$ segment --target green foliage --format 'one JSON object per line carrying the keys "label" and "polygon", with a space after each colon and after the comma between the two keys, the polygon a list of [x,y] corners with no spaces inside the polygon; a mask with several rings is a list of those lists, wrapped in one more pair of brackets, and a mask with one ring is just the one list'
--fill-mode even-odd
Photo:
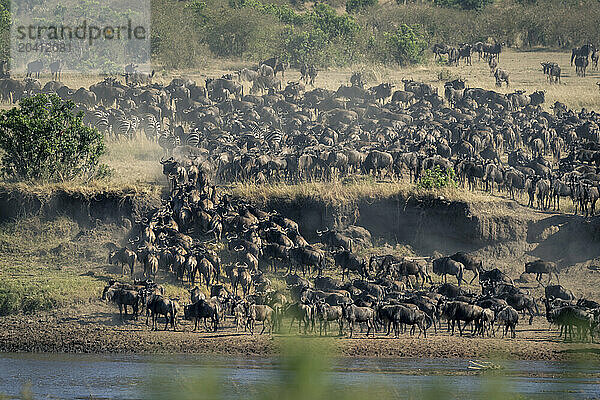
{"label": "green foliage", "polygon": [[425,170],[418,184],[418,188],[431,189],[437,189],[451,187],[457,188],[457,179],[454,170],[450,168],[444,170],[439,166],[437,165],[432,168]]}
{"label": "green foliage", "polygon": [[379,0],[347,0],[346,3],[346,12],[349,13],[361,11],[377,4]]}
{"label": "green foliage", "polygon": [[326,54],[325,50],[327,46],[327,37],[320,29],[301,30],[290,28],[283,31],[283,48],[286,54],[286,57],[290,63],[297,65],[303,62],[306,62],[318,65],[323,65],[326,61]]}
{"label": "green foliage", "polygon": [[388,32],[384,33],[384,37],[388,52],[393,61],[397,62],[398,64],[403,65],[418,63],[422,61],[424,51],[428,48],[428,43],[418,26],[412,26],[403,24],[394,32]]}
{"label": "green foliage", "polygon": [[[264,3],[258,0],[228,0],[228,7],[222,7],[218,18],[213,18],[205,27],[205,40],[212,52],[218,56],[257,59],[275,55],[296,65],[306,61],[320,66],[343,65],[355,60],[355,56],[359,52],[356,37],[362,30],[355,18],[346,14],[339,15],[332,7],[326,4],[317,4],[310,12],[298,13],[286,4],[278,4]],[[253,24],[246,24],[250,19]]]}
{"label": "green foliage", "polygon": [[159,63],[164,67],[170,69],[178,69],[196,67],[206,59],[209,53],[201,40],[203,28],[210,17],[210,8],[206,3],[196,0],[189,3],[169,0],[152,0],[151,5],[151,52],[153,56],[153,62]]}
{"label": "green foliage", "polygon": [[229,6],[233,8],[237,8],[250,7],[263,13],[277,17],[283,23],[294,25],[302,25],[307,21],[306,14],[296,13],[289,5],[280,5],[267,3],[263,3],[257,0],[229,0]]}
{"label": "green foliage", "polygon": [[334,9],[328,5],[323,3],[319,3],[314,8],[310,16],[315,29],[319,29],[325,33],[329,38],[342,37],[348,38],[353,36],[361,29],[353,17],[349,15],[338,15]]}
{"label": "green foliage", "polygon": [[13,314],[21,312],[29,314],[40,311],[49,310],[56,307],[55,299],[49,293],[47,289],[43,288],[35,288],[26,284],[20,284],[13,282],[0,283],[0,316]]}
{"label": "green foliage", "polygon": [[217,18],[212,19],[219,22],[206,24],[204,39],[213,54],[220,57],[244,57],[258,59],[270,56],[278,46],[273,39],[278,36],[281,29],[274,17],[268,14],[264,14],[252,8],[232,9],[222,8]]}
{"label": "green foliage", "polygon": [[493,4],[493,0],[434,0],[434,4],[444,7],[461,8],[467,10],[480,10],[489,4]]}
{"label": "green foliage", "polygon": [[74,104],[70,101],[64,101],[56,95],[39,95],[21,100],[19,106],[2,112],[0,116],[0,147],[3,151],[2,160],[2,173],[10,180],[68,181],[80,177],[88,179],[94,177],[100,156],[104,153],[104,145],[103,136],[95,129],[85,126],[82,120],[83,114],[73,115]]}

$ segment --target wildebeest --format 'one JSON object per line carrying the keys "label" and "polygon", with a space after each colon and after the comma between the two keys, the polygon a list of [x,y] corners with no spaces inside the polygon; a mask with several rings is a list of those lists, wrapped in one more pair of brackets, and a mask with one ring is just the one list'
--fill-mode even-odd
{"label": "wildebeest", "polygon": [[[443,304],[443,315],[448,319],[448,323],[452,325],[452,334],[454,334],[455,323],[458,324],[459,333],[462,337],[463,331],[470,323],[474,323],[473,332],[478,331],[481,317],[483,313],[483,308],[478,306],[459,301],[454,301]],[[464,326],[461,326],[461,321],[465,322]]]}
{"label": "wildebeest", "polygon": [[217,304],[214,302],[209,302],[203,299],[199,299],[191,304],[184,307],[184,318],[187,320],[194,320],[194,330],[197,330],[199,320],[202,318],[206,320],[206,318],[210,318],[213,326],[213,330],[216,332],[218,328],[219,320],[219,315],[220,311]]}
{"label": "wildebeest", "polygon": [[122,275],[126,274],[125,273],[125,265],[129,266],[130,270],[130,274],[133,279],[134,273],[134,267],[137,260],[137,256],[136,253],[130,250],[125,247],[110,252],[108,258],[108,263],[114,265],[122,265]]}
{"label": "wildebeest", "polygon": [[412,283],[409,277],[414,275],[417,287],[419,284],[419,278],[421,278],[421,288],[427,281],[431,284],[433,283],[431,277],[427,271],[425,266],[420,265],[417,261],[413,260],[402,260],[400,263],[391,264],[392,273],[398,277],[406,277],[409,286],[412,287]]}
{"label": "wildebeest", "polygon": [[474,275],[472,279],[469,283],[470,285],[478,276],[479,271],[482,270],[482,261],[477,259],[471,255],[467,253],[463,252],[457,252],[449,257],[453,260],[459,262],[464,266],[464,269],[472,271]]}
{"label": "wildebeest", "polygon": [[434,44],[432,51],[434,55],[434,59],[439,58],[441,59],[441,55],[444,54],[449,54],[451,47],[447,45],[437,43],[439,44]]}
{"label": "wildebeest", "polygon": [[490,75],[494,75],[498,67],[498,62],[496,58],[490,58],[488,62],[488,64],[490,71]]}
{"label": "wildebeest", "polygon": [[170,321],[172,329],[176,331],[176,319],[179,308],[178,303],[176,299],[169,299],[159,295],[153,295],[148,302],[147,308],[151,315],[152,323],[152,330],[158,330],[158,316],[162,314],[165,318],[165,330],[167,330]]}
{"label": "wildebeest", "polygon": [[447,282],[447,274],[454,275],[457,279],[459,287],[464,279],[463,278],[464,268],[463,264],[448,257],[444,257],[433,260],[433,272],[438,275],[442,276],[445,282]]}
{"label": "wildebeest", "polygon": [[137,291],[128,288],[124,288],[114,284],[112,285],[109,284],[103,289],[102,300],[108,300],[118,305],[119,309],[120,317],[123,318],[123,310],[126,317],[127,315],[127,306],[132,306],[132,314],[134,318],[137,318],[140,300],[140,297]]}
{"label": "wildebeest", "polygon": [[545,296],[550,302],[554,299],[560,299],[568,301],[574,301],[575,299],[573,292],[567,289],[560,285],[550,285],[546,286],[544,290]]}
{"label": "wildebeest", "polygon": [[558,268],[556,264],[549,261],[544,261],[540,259],[533,261],[525,263],[525,273],[532,273],[536,274],[536,280],[541,284],[542,274],[548,274],[548,283],[550,280],[552,274],[556,274],[555,275],[559,284]]}
{"label": "wildebeest", "polygon": [[315,79],[318,73],[317,69],[314,65],[310,64],[302,63],[300,70],[301,76],[301,80],[305,80],[303,81],[308,85],[314,86]]}
{"label": "wildebeest", "polygon": [[246,303],[245,308],[246,309],[247,323],[248,328],[253,335],[256,321],[262,322],[262,329],[260,333],[262,335],[268,325],[269,329],[268,333],[271,334],[274,326],[275,319],[274,310],[267,305],[260,305],[250,304]]}
{"label": "wildebeest", "polygon": [[584,77],[586,76],[586,71],[587,67],[589,64],[588,57],[578,56],[575,59],[576,72],[577,76]]}
{"label": "wildebeest", "polygon": [[38,60],[30,62],[27,65],[26,77],[31,77],[35,76],[38,80],[39,78],[44,66],[43,62],[41,60]]}
{"label": "wildebeest", "polygon": [[515,328],[518,323],[519,317],[517,312],[513,307],[507,306],[496,314],[496,320],[498,329],[500,328],[500,324],[504,326],[503,333],[503,338],[510,330],[513,338],[517,337],[516,336]]}
{"label": "wildebeest", "polygon": [[327,329],[330,321],[338,321],[339,327],[339,335],[342,336],[343,320],[343,312],[341,306],[332,306],[324,302],[318,302],[316,306],[317,313],[317,317],[319,321],[319,331],[321,336],[324,332],[327,337]]}
{"label": "wildebeest", "polygon": [[301,329],[301,325],[304,324],[304,333],[306,334],[309,327],[312,325],[312,330],[314,330],[315,318],[315,307],[310,304],[294,303],[288,305],[284,312],[287,315],[291,316],[290,331],[295,320],[298,320],[298,332],[300,333]]}
{"label": "wildebeest", "polygon": [[377,86],[372,87],[368,89],[373,95],[373,97],[378,101],[382,100],[380,102],[384,103],[386,99],[390,97],[392,94],[392,89],[394,85],[389,83],[382,83]]}
{"label": "wildebeest", "polygon": [[504,81],[508,87],[509,85],[509,73],[503,69],[497,68],[494,74],[494,75],[496,82],[496,86],[500,87]]}
{"label": "wildebeest", "polygon": [[353,335],[354,325],[356,322],[361,323],[365,323],[367,327],[367,331],[366,335],[367,337],[372,330],[374,338],[375,333],[375,329],[374,325],[375,321],[375,313],[373,309],[366,307],[358,307],[352,304],[342,304],[342,316],[347,322],[349,326],[350,333],[350,337],[354,336]]}
{"label": "wildebeest", "polygon": [[573,61],[577,59],[578,58],[585,58],[587,62],[589,56],[596,51],[595,47],[592,43],[587,43],[579,47],[574,48],[573,47],[570,61],[571,65],[573,65]]}
{"label": "wildebeest", "polygon": [[561,69],[557,63],[551,62],[543,62],[541,64],[543,68],[543,73],[548,76],[547,77],[550,83],[560,83],[561,73]]}
{"label": "wildebeest", "polygon": [[502,48],[504,44],[502,43],[496,43],[492,45],[484,43],[482,47],[483,53],[489,57],[490,58],[496,58],[499,62],[499,56],[502,50]]}
{"label": "wildebeest", "polygon": [[343,250],[333,253],[334,263],[341,268],[342,278],[344,280],[344,276],[349,276],[350,271],[354,272],[361,276],[363,279],[368,277],[368,273],[367,268],[366,261],[360,259],[354,254],[347,250]]}
{"label": "wildebeest", "polygon": [[49,64],[49,68],[51,73],[52,79],[55,81],[60,81],[63,64],[64,63],[60,60],[56,60]]}
{"label": "wildebeest", "polygon": [[310,273],[310,267],[313,267],[313,271],[317,271],[317,275],[321,275],[324,264],[324,256],[323,252],[310,246],[308,247],[296,247],[289,249],[289,256],[290,262],[288,272],[291,272],[292,268],[300,266],[304,276],[305,272],[305,267],[308,267]]}

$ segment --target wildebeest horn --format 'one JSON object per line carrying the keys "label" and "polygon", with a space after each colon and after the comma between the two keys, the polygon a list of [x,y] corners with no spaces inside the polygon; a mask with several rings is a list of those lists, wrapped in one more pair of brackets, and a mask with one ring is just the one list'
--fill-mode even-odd
{"label": "wildebeest horn", "polygon": [[234,251],[240,251],[244,250],[244,247],[242,246],[238,246],[240,247],[236,247],[235,246]]}

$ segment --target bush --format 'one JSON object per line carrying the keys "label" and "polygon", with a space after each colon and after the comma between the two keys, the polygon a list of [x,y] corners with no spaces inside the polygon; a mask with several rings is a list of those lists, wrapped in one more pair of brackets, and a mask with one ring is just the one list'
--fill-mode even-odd
{"label": "bush", "polygon": [[446,7],[461,8],[467,10],[480,10],[489,4],[493,3],[493,0],[434,0],[434,3],[439,6]]}
{"label": "bush", "polygon": [[338,15],[334,9],[326,4],[320,3],[315,6],[310,16],[314,26],[314,28],[319,29],[325,33],[330,39],[339,37],[352,38],[360,29],[360,27],[352,16],[346,15]]}
{"label": "bush", "polygon": [[152,10],[151,17],[151,51],[154,63],[159,63],[164,67],[170,69],[176,69],[196,67],[208,58],[209,52],[201,40],[202,34],[202,29],[208,15],[207,4],[198,0],[189,2],[174,2],[170,0],[152,0],[151,5]]}
{"label": "bush", "polygon": [[346,3],[346,12],[349,13],[360,11],[375,5],[379,2],[376,0],[347,0]]}
{"label": "bush", "polygon": [[325,50],[327,46],[327,37],[320,29],[314,29],[303,31],[291,28],[285,30],[283,36],[283,46],[287,60],[294,65],[299,65],[304,62],[306,62],[317,65],[323,65],[326,61],[326,54]]}
{"label": "bush", "polygon": [[21,100],[19,106],[2,112],[0,116],[0,147],[3,151],[2,158],[2,171],[6,178],[13,180],[65,181],[80,177],[89,179],[95,176],[100,157],[104,152],[103,136],[95,129],[85,126],[82,120],[83,114],[73,115],[74,104],[70,101],[64,101],[56,95],[39,95]]}
{"label": "bush", "polygon": [[394,32],[388,32],[384,33],[384,37],[389,56],[396,62],[401,65],[405,65],[409,64],[418,63],[422,61],[424,51],[428,48],[428,43],[425,37],[420,31],[419,27],[403,24]]}
{"label": "bush", "polygon": [[457,187],[456,176],[454,170],[450,168],[445,170],[444,170],[439,166],[437,165],[432,168],[425,170],[418,184],[418,188],[431,189],[436,189],[450,187]]}

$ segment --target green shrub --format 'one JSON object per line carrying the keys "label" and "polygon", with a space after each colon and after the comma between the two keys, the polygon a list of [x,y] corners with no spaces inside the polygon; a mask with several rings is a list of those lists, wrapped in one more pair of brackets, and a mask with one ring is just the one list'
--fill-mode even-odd
{"label": "green shrub", "polygon": [[301,30],[289,28],[283,31],[283,48],[285,52],[285,58],[294,65],[298,65],[304,62],[320,65],[326,64],[326,57],[327,37],[324,32],[318,29]]}
{"label": "green shrub", "polygon": [[348,13],[357,12],[368,8],[377,4],[379,0],[347,0],[346,3],[346,12]]}
{"label": "green shrub", "polygon": [[204,27],[211,13],[207,4],[198,0],[189,3],[169,0],[152,0],[151,5],[151,50],[153,61],[168,69],[176,69],[196,67],[208,58],[209,52],[202,40]]}
{"label": "green shrub", "polygon": [[434,3],[439,6],[445,7],[460,8],[467,10],[480,10],[489,4],[493,3],[493,0],[434,0]]}
{"label": "green shrub", "polygon": [[0,113],[0,147],[3,151],[2,158],[2,173],[10,180],[68,181],[78,177],[86,179],[94,177],[97,169],[100,156],[104,153],[104,145],[103,136],[95,129],[85,126],[82,120],[83,114],[73,115],[74,102],[64,101],[56,95],[39,94],[35,96],[21,100],[18,106]]}
{"label": "green shrub", "polygon": [[424,171],[418,184],[418,188],[431,189],[436,189],[450,187],[457,187],[457,180],[454,170],[450,168],[444,170],[439,166],[437,165],[432,168]]}
{"label": "green shrub", "polygon": [[403,24],[396,30],[397,31],[384,33],[384,37],[389,56],[394,61],[401,65],[405,65],[409,64],[418,63],[422,61],[424,51],[428,48],[428,43],[425,37],[420,31],[420,27]]}
{"label": "green shrub", "polygon": [[329,38],[342,37],[352,37],[356,32],[360,30],[360,27],[352,16],[348,15],[338,15],[335,10],[327,4],[320,3],[314,7],[314,8],[310,15],[310,18],[315,28],[324,32]]}

